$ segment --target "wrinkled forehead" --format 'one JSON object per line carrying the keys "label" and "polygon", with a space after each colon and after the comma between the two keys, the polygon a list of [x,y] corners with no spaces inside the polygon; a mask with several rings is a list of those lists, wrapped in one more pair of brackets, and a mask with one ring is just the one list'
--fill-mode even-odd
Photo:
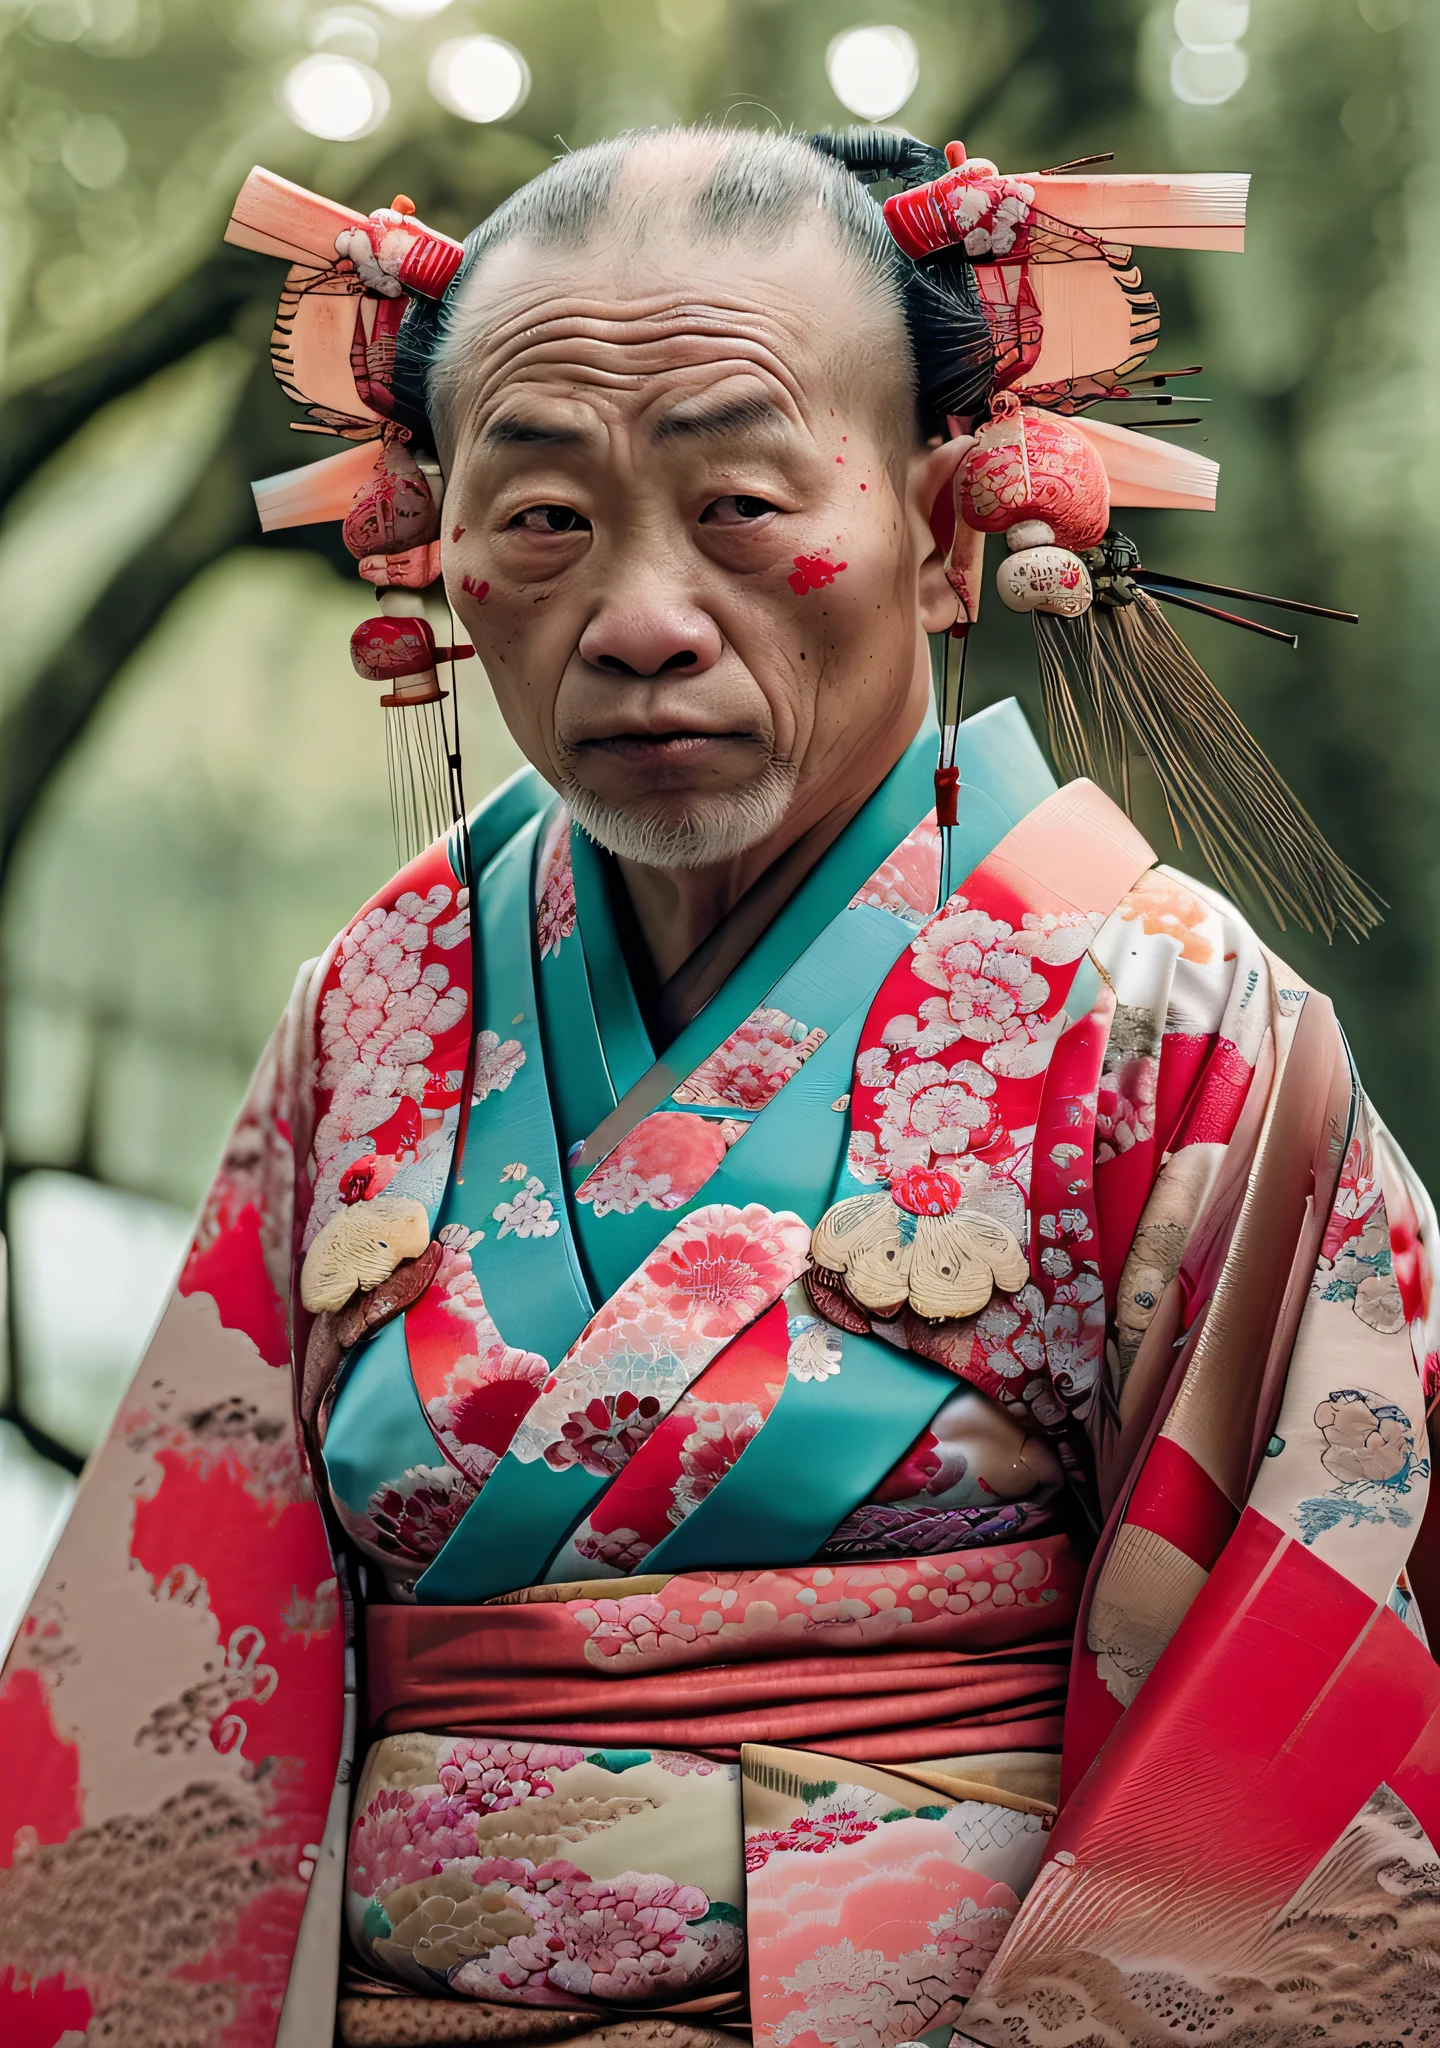
{"label": "wrinkled forehead", "polygon": [[810,431],[841,416],[873,425],[886,449],[907,454],[915,440],[908,350],[901,313],[821,217],[799,215],[765,245],[743,236],[699,232],[678,201],[642,210],[617,204],[582,242],[542,247],[522,236],[487,251],[466,277],[430,392],[444,455],[482,431],[518,388],[591,404],[615,418],[635,417],[724,385],[728,399],[753,391]]}

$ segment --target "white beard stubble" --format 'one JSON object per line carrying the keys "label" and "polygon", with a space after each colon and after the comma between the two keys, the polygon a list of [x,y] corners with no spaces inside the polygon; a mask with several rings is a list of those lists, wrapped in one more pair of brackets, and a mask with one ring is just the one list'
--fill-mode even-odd
{"label": "white beard stubble", "polygon": [[[562,770],[561,793],[573,817],[589,837],[612,854],[651,868],[698,870],[722,863],[754,848],[778,830],[790,806],[799,774],[793,761],[772,756],[759,776],[740,790],[681,799],[661,792],[624,808],[607,803]],[[671,807],[678,802],[685,806],[677,815]]]}

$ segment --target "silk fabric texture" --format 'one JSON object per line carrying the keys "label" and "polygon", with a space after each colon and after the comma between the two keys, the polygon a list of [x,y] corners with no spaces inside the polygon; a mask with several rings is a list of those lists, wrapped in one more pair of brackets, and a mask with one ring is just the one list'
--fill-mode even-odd
{"label": "silk fabric texture", "polygon": [[[1158,2041],[1178,2000],[1211,1996],[1180,1943],[1163,1993],[1153,1992],[1155,1933],[1137,1906],[1163,1864],[1165,1932],[1202,1921],[1202,1869],[1212,1807],[1186,1788],[1235,1758],[1223,1891],[1227,1953],[1253,2004],[1291,1977],[1274,1935],[1311,1877],[1383,1892],[1426,1859],[1431,1662],[1401,1618],[1395,1579],[1420,1530],[1428,1478],[1429,1206],[1356,1089],[1326,1006],[1267,954],[1230,909],[1180,878],[1138,872],[1111,919],[1099,919],[1066,1012],[1096,1046],[1089,1092],[1066,1084],[1094,1169],[1076,1201],[1031,1208],[1032,1281],[946,1367],[1004,1397],[1060,1384],[1091,1449],[1106,1528],[1083,1590],[1066,1748],[1067,1795],[1029,1906],[1003,1903],[1005,1946],[968,1944],[938,2003],[917,1955],[961,1952],[932,1913],[870,1968],[877,2040],[906,2038],[969,1993],[963,2026],[977,2039],[1046,2041],[1091,2010],[1110,2040]],[[296,1356],[298,1404],[312,1445],[337,1376],[333,1330],[311,1328],[292,1300],[293,1266],[362,1155],[394,1163],[390,1191],[415,1193],[464,1253],[505,1347],[556,1366],[644,1260],[596,1251],[606,1217],[574,1195],[612,1156],[564,1158],[595,1126],[577,1077],[555,1082],[550,1159],[543,1121],[506,1123],[492,1178],[461,1162],[489,1216],[444,1217],[465,1048],[477,1025],[477,1162],[485,1109],[546,1070],[544,986],[572,934],[533,779],[521,779],[481,813],[474,835],[482,869],[529,830],[524,946],[539,999],[498,1015],[485,965],[472,976],[455,878],[440,848],[382,892],[302,981],[243,1112],[180,1285],[12,1651],[0,1697],[7,1759],[0,1922],[4,1996],[46,2042],[102,2016],[118,2039],[148,2039],[157,2014],[187,2042],[306,2039],[333,1962],[346,1797],[330,1791],[344,1743],[344,1626],[284,1369]],[[780,919],[699,1022],[724,1047],[854,894],[906,901],[904,872],[886,876],[843,840],[798,897],[809,922]],[[938,991],[952,1019],[1044,1047],[1045,1005],[982,947],[977,962],[940,962],[908,1020]],[[755,2021],[780,2039],[844,2039],[855,1936],[838,1922]],[[895,1825],[852,1799],[841,1763],[793,1776],[814,1829],[766,1859],[808,1870]],[[924,1050],[889,1043],[868,999],[914,945],[925,905],[874,972],[847,1050],[871,1059],[870,1136],[908,1136],[895,1087]],[[545,1343],[498,1309],[507,1283],[476,1261],[562,1238],[571,1291],[544,1289]],[[1326,1801],[1311,1796],[1321,1759],[1290,1736],[1363,1678],[1366,1730]],[[620,981],[596,962],[587,978],[622,1006],[600,1041],[612,1105],[645,1076],[647,1048]],[[845,1046],[839,1017],[762,1112],[707,1118],[735,1175],[784,1096]],[[414,1592],[504,1464],[456,1487],[422,1558],[376,1547]],[[1392,1941],[1354,1991],[1357,2029],[1365,1998],[1417,1999]],[[675,1093],[705,1062],[681,1044],[645,1115],[686,1115]],[[1275,1638],[1268,1601],[1285,1642],[1315,1639],[1263,1714]],[[859,1476],[811,1506],[853,1521],[870,1493]],[[1193,1710],[1218,1668],[1216,1644],[1234,1664],[1223,1715]],[[1409,1949],[1426,1950],[1425,1892],[1418,1878],[1403,1894]],[[941,1789],[926,1821],[968,1841],[960,1796]],[[858,1341],[913,1376],[937,1370],[873,1331]],[[1169,1832],[1152,1843],[1115,1822],[1148,1801]],[[353,999],[373,970],[388,982],[372,1024]],[[437,1445],[411,1368],[390,1377]],[[1245,1845],[1260,1821],[1286,1841],[1251,1867]],[[785,1394],[725,1479],[736,1479],[790,1396],[789,1342]],[[363,1352],[353,1378],[405,1330],[397,1318]],[[108,1902],[119,1856],[129,1856],[125,1915]],[[844,1334],[840,1373],[792,1380],[821,1394],[847,1379]],[[910,789],[911,813],[879,853],[900,848],[924,804]],[[596,1612],[605,1590],[554,1587]],[[980,855],[1015,821],[986,817]],[[1054,1342],[1067,1373],[1034,1375]],[[666,1172],[632,1151],[636,1180]],[[569,872],[583,911],[584,857]],[[965,777],[984,799],[984,758]]]}

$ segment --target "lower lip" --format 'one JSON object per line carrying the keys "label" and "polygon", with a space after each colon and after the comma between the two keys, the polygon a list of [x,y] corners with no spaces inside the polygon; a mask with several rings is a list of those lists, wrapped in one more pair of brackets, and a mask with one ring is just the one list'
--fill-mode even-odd
{"label": "lower lip", "polygon": [[753,736],[746,734],[660,736],[618,735],[583,743],[586,749],[636,763],[654,765],[681,765],[705,760],[716,751],[737,746],[754,746]]}

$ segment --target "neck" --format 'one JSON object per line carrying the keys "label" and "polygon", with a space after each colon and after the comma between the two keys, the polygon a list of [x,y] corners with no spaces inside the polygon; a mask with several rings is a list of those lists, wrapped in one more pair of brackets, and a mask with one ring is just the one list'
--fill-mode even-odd
{"label": "neck", "polygon": [[707,987],[726,978],[889,773],[918,731],[926,710],[923,697],[907,706],[907,717],[888,734],[886,746],[866,749],[862,763],[851,762],[843,787],[833,783],[807,800],[800,793],[778,830],[754,848],[714,866],[692,870],[649,867],[622,857],[618,863],[635,918],[662,987],[688,962],[701,967]]}

